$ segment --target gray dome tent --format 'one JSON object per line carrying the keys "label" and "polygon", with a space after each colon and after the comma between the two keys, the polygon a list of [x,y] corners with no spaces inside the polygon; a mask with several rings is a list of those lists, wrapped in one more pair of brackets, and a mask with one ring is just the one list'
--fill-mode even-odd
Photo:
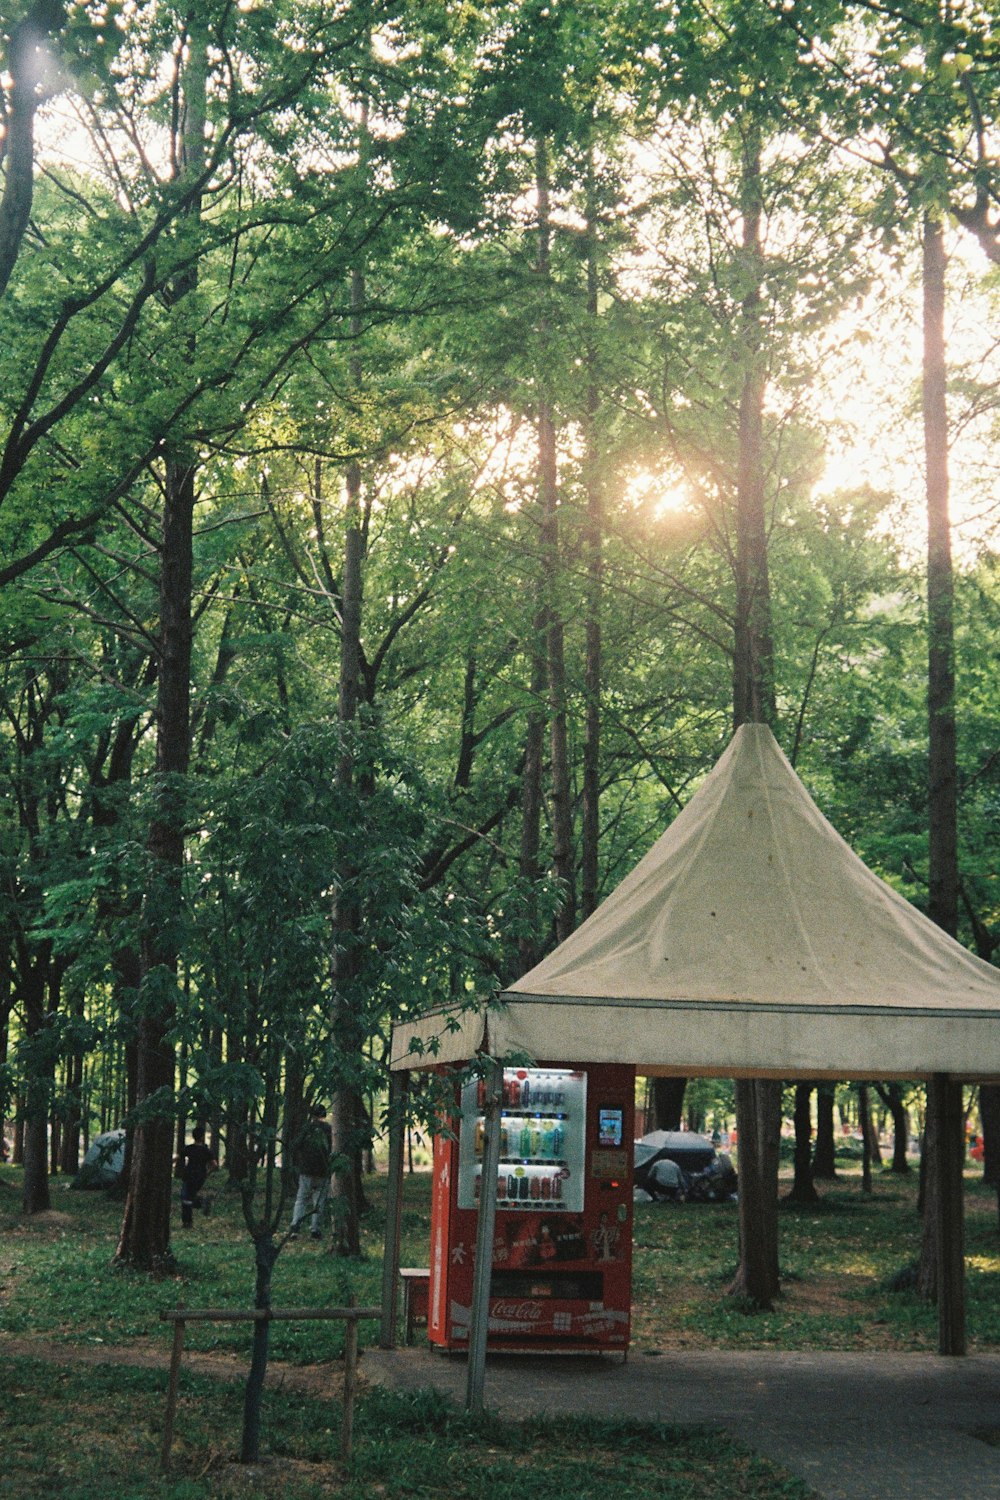
{"label": "gray dome tent", "polygon": [[125,1132],[123,1128],[98,1135],[91,1143],[80,1167],[71,1184],[73,1189],[95,1189],[113,1186],[118,1183],[124,1166],[125,1144]]}

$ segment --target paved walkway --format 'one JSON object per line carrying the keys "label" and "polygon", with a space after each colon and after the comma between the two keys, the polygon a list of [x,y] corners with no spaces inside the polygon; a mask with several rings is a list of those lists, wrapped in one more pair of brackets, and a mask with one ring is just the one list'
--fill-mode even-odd
{"label": "paved walkway", "polygon": [[[485,1402],[488,1408],[520,1418],[534,1412],[621,1415],[685,1424],[715,1424],[804,1479],[822,1500],[1000,1500],[1000,1449],[972,1436],[977,1426],[1000,1430],[1000,1355],[976,1355],[957,1360],[926,1354],[664,1352],[660,1357],[633,1354],[624,1365],[592,1358],[492,1356],[487,1363]],[[365,1351],[362,1369],[369,1380],[395,1387],[433,1387],[464,1401],[467,1362],[414,1347]]]}

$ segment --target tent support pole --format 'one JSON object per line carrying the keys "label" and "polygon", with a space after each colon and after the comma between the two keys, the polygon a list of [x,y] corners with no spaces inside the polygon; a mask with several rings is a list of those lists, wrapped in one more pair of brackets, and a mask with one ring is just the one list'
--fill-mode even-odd
{"label": "tent support pole", "polygon": [[964,1122],[962,1084],[953,1082],[946,1074],[934,1074],[930,1083],[939,1120],[936,1208],[936,1239],[938,1274],[939,1351],[942,1355],[961,1356],[966,1354],[964,1238],[963,1211]]}
{"label": "tent support pole", "polygon": [[500,1127],[503,1074],[502,1066],[494,1058],[485,1059],[485,1134],[483,1163],[477,1217],[477,1230],[470,1327],[466,1399],[466,1410],[478,1414],[483,1408],[490,1288],[496,1215],[496,1204],[500,1147]]}
{"label": "tent support pole", "polygon": [[380,1348],[388,1349],[395,1348],[397,1343],[397,1321],[401,1228],[402,1190],[406,1125],[406,1106],[409,1088],[409,1071],[390,1072],[387,1114],[389,1141],[389,1150],[384,1253],[381,1308]]}

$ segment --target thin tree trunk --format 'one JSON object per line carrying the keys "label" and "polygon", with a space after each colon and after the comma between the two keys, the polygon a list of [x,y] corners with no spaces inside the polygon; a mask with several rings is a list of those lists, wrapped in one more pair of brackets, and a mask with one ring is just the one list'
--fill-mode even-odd
{"label": "thin tree trunk", "polygon": [[872,1193],[872,1132],[867,1084],[861,1083],[858,1087],[859,1113],[861,1125],[862,1143],[862,1191],[867,1194]]}
{"label": "thin tree trunk", "polygon": [[[243,1426],[240,1458],[242,1463],[256,1463],[260,1455],[260,1432],[262,1401],[269,1354],[269,1320],[255,1320],[250,1368],[245,1389]],[[270,1308],[273,1271],[277,1253],[271,1232],[260,1232],[255,1238],[255,1309],[266,1310]]]}

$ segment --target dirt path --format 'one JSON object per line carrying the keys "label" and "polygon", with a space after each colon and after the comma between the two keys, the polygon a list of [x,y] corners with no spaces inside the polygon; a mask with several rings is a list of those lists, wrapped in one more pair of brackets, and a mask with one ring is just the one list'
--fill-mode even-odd
{"label": "dirt path", "polygon": [[[8,1335],[0,1332],[0,1359],[11,1356],[38,1359],[60,1365],[97,1365],[110,1364],[161,1370],[166,1380],[170,1357],[169,1351],[135,1344],[108,1344],[97,1346],[84,1346],[31,1337]],[[270,1361],[266,1383],[270,1389],[291,1389],[319,1397],[339,1397],[342,1389],[342,1371],[339,1363],[296,1366]],[[212,1378],[237,1382],[246,1379],[247,1360],[234,1354],[201,1352],[192,1350],[183,1354],[183,1368]],[[364,1386],[363,1374],[359,1370],[359,1385]]]}

